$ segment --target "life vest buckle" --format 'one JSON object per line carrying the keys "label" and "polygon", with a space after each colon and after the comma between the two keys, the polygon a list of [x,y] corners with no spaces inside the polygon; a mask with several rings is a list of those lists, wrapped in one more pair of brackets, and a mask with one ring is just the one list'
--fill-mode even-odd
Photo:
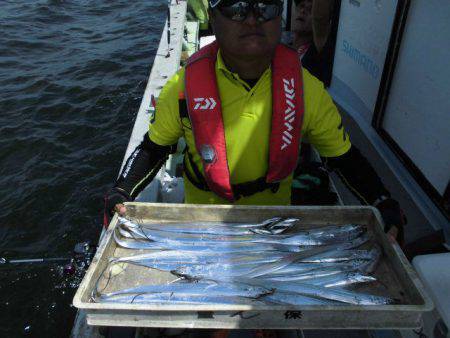
{"label": "life vest buckle", "polygon": [[274,183],[270,189],[272,193],[277,193],[279,189],[280,185],[280,183],[275,183],[275,185]]}

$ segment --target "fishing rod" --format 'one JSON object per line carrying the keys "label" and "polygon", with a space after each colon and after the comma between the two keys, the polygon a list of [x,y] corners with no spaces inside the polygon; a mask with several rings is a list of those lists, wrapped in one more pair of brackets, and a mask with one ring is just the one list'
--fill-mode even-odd
{"label": "fishing rod", "polygon": [[90,242],[82,242],[76,244],[73,250],[72,256],[68,257],[44,257],[36,258],[14,259],[8,259],[4,257],[0,257],[0,267],[4,266],[26,264],[37,264],[41,263],[44,264],[63,263],[67,263],[64,267],[64,271],[70,274],[74,272],[79,266],[87,267],[90,263],[95,252],[95,246],[92,246]]}
{"label": "fishing rod", "polygon": [[1,265],[10,264],[23,264],[44,263],[65,262],[69,261],[73,258],[69,257],[65,257],[49,258],[43,258],[23,259],[7,259],[3,257],[0,258],[0,263]]}

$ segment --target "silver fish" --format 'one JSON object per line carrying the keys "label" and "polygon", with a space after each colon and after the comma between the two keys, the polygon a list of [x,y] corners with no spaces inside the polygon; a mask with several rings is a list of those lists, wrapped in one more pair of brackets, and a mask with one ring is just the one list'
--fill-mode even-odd
{"label": "silver fish", "polygon": [[273,294],[264,296],[260,300],[268,301],[279,304],[284,304],[300,306],[303,305],[323,305],[338,304],[330,300],[320,299],[314,298],[292,293],[283,292],[276,290]]}
{"label": "silver fish", "polygon": [[328,263],[343,262],[358,259],[371,260],[372,256],[368,250],[334,250],[329,252],[323,253],[312,257],[306,258],[301,260],[302,263]]}
{"label": "silver fish", "polygon": [[297,260],[329,249],[325,247],[320,247],[297,253],[288,255],[276,261],[263,264],[237,264],[210,264],[183,266],[179,267],[173,271],[170,271],[175,275],[192,279],[212,278],[220,274],[223,278],[227,278],[239,276],[243,276],[251,278],[270,273],[278,270]]}
{"label": "silver fish", "polygon": [[355,260],[346,262],[326,263],[303,263],[299,262],[290,264],[276,271],[266,274],[271,276],[295,274],[304,272],[309,271],[321,269],[340,269],[343,271],[364,271],[371,261],[365,260]]}
{"label": "silver fish", "polygon": [[158,251],[147,252],[147,253],[129,256],[113,257],[108,260],[111,262],[115,262],[138,261],[143,262],[147,261],[152,262],[174,262],[172,263],[181,262],[189,262],[193,261],[198,262],[203,262],[211,256],[207,255],[200,255],[193,252],[186,252],[182,251],[168,250],[162,251],[158,250]]}
{"label": "silver fish", "polygon": [[366,232],[363,233],[363,234],[356,238],[345,243],[340,244],[336,246],[336,249],[339,250],[347,250],[356,248],[364,244],[370,240],[370,237],[368,233]]}
{"label": "silver fish", "polygon": [[275,262],[263,264],[257,267],[248,273],[245,277],[252,278],[265,275],[270,274],[287,266],[290,264],[305,258],[322,253],[335,248],[334,246],[324,246],[322,247],[318,247],[289,255]]}
{"label": "silver fish", "polygon": [[277,222],[273,222],[270,224],[264,227],[252,228],[250,230],[252,233],[264,235],[277,235],[282,233],[290,229],[299,222],[299,219],[295,218],[286,218],[288,219],[281,220]]}
{"label": "silver fish", "polygon": [[[209,234],[197,233],[193,234],[189,233],[183,233],[169,232],[161,230],[147,229],[133,227],[125,228],[129,233],[127,237],[131,236],[135,238],[145,239],[162,243],[167,243],[173,245],[189,245],[191,246],[200,244],[205,245],[218,245],[216,244],[226,245],[246,243],[252,242],[259,243],[269,243],[278,244],[295,245],[288,243],[282,243],[281,238],[283,237],[266,235],[254,235],[256,234],[246,235],[232,236],[216,234]],[[305,242],[304,245],[314,245],[315,243],[310,244],[309,242]]]}
{"label": "silver fish", "polygon": [[367,273],[372,271],[373,266],[375,265],[379,258],[377,255],[379,249],[375,248],[371,250],[370,260],[358,259],[350,261],[331,263],[297,263],[291,264],[277,271],[265,275],[265,277],[280,281],[287,281],[302,280],[314,278],[321,276],[326,276],[333,275],[340,272],[363,272]]}
{"label": "silver fish", "polygon": [[[170,256],[166,258],[162,256],[158,259],[152,256],[148,257],[144,254],[142,255],[114,258],[110,260],[110,264],[125,263],[134,264],[154,269],[169,271],[177,271],[183,274],[192,273],[197,270],[202,274],[194,276],[199,276],[210,275],[216,273],[222,273],[228,271],[237,271],[238,269],[247,268],[247,270],[263,263],[272,262],[280,259],[280,256],[257,257],[237,255],[231,253],[223,256],[219,255],[215,256],[211,255],[195,255],[194,252],[187,252],[183,255],[177,256]],[[171,250],[163,251],[164,252],[178,252]],[[185,266],[190,268],[183,269]],[[208,273],[203,272],[208,270]]]}
{"label": "silver fish", "polygon": [[211,278],[219,274],[223,275],[225,279],[234,276],[239,276],[246,273],[258,265],[257,263],[250,263],[252,262],[237,264],[225,262],[214,263],[194,261],[184,261],[181,257],[179,262],[169,261],[160,261],[140,259],[127,259],[122,258],[120,259],[112,260],[110,263],[110,267],[115,264],[122,263],[126,263],[169,272],[177,276],[184,277],[188,279],[198,279]]}
{"label": "silver fish", "polygon": [[305,282],[310,280],[328,276],[337,275],[346,272],[341,269],[337,268],[324,268],[320,269],[316,269],[302,272],[296,274],[276,275],[270,275],[262,276],[263,279],[271,281],[282,282],[305,281]]}
{"label": "silver fish", "polygon": [[358,283],[367,283],[376,281],[376,278],[372,276],[363,274],[359,272],[345,272],[343,273],[334,275],[320,278],[316,278],[308,280],[308,284],[311,284],[319,286],[328,287],[342,287]]}
{"label": "silver fish", "polygon": [[213,252],[201,252],[174,250],[166,250],[162,251],[154,251],[142,254],[136,255],[110,258],[110,262],[122,262],[138,261],[144,264],[148,263],[151,264],[155,262],[166,263],[175,263],[196,264],[200,263],[205,264],[219,263],[226,264],[255,264],[273,262],[282,258],[290,253],[286,253],[273,251],[251,252],[243,254],[238,252],[236,253],[233,252],[220,254]]}
{"label": "silver fish", "polygon": [[221,276],[222,280],[227,280],[233,277],[241,276],[246,274],[253,269],[258,266],[258,264],[246,265],[222,264],[213,263],[215,264],[195,265],[190,265],[180,266],[170,272],[177,276],[184,277],[190,279],[213,279],[217,276]]}
{"label": "silver fish", "polygon": [[146,240],[128,240],[120,238],[120,237],[117,230],[113,232],[113,236],[115,241],[118,246],[129,249],[148,250],[165,250],[167,249],[157,243]]}
{"label": "silver fish", "polygon": [[[320,273],[320,276],[351,270],[357,270],[367,262],[365,261],[354,261],[335,264],[328,263],[316,264],[295,264],[296,261],[331,250],[335,250],[341,246],[329,246],[317,247],[297,253],[290,254],[269,262],[262,264],[258,264],[250,259],[247,264],[227,263],[222,262],[213,264],[197,264],[181,266],[171,271],[175,275],[193,279],[212,278],[218,275],[228,278],[241,276],[249,278],[254,278],[262,276],[274,277],[279,276],[291,278],[294,276],[296,280],[311,278],[316,277],[315,272]],[[316,271],[320,269],[325,269],[325,275],[323,271]],[[305,271],[311,271],[311,273],[305,275]]]}
{"label": "silver fish", "polygon": [[[312,232],[301,232],[294,235],[286,236],[256,235],[225,236],[225,235],[214,233],[184,233],[170,232],[159,229],[158,230],[145,228],[128,220],[123,220],[122,225],[137,238],[141,238],[161,242],[165,242],[173,244],[178,244],[195,245],[200,241],[205,245],[216,245],[218,241],[222,244],[240,242],[250,242],[267,243],[287,245],[321,245],[333,242],[338,242],[347,241],[355,238],[363,232],[363,227],[350,225],[340,227],[348,230],[339,229],[334,233],[329,233],[323,230]],[[286,222],[291,220],[281,221]]]}
{"label": "silver fish", "polygon": [[[394,299],[387,297],[379,296],[340,289],[327,288],[319,286],[303,283],[281,283],[273,282],[269,284],[264,283],[266,287],[274,288],[278,291],[288,292],[321,299],[326,299],[356,305],[386,305],[395,303]],[[259,285],[257,283],[261,281],[254,280],[255,285]]]}
{"label": "silver fish", "polygon": [[118,229],[116,228],[114,232],[113,231],[114,240],[118,246],[123,247],[121,248],[140,250],[167,250],[166,248],[162,246],[155,242],[153,242],[146,240],[124,239],[120,237]]}
{"label": "silver fish", "polygon": [[338,227],[329,227],[315,230],[304,233],[301,232],[295,235],[283,238],[279,241],[280,244],[299,245],[322,245],[350,241],[360,236],[365,232],[365,228],[361,226],[357,225],[345,225]]}
{"label": "silver fish", "polygon": [[111,261],[109,264],[109,268],[111,268],[116,264],[121,264],[126,263],[128,264],[140,266],[152,269],[169,272],[183,264],[189,264],[189,262],[173,262],[145,261],[136,260],[136,261],[131,260],[127,261],[125,260],[122,260],[118,261]]}
{"label": "silver fish", "polygon": [[240,253],[271,251],[286,252],[298,252],[304,250],[304,249],[298,246],[270,244],[246,242],[240,243],[204,243],[182,244],[175,242],[166,241],[164,242],[157,242],[149,240],[141,240],[121,239],[117,232],[114,232],[114,241],[121,247],[130,249],[149,250],[176,250],[200,252],[223,253]]}
{"label": "silver fish", "polygon": [[298,219],[283,219],[279,217],[266,220],[261,223],[253,224],[244,224],[205,222],[187,223],[175,223],[153,224],[142,224],[142,228],[153,230],[158,230],[170,232],[193,234],[200,234],[223,235],[234,236],[258,234],[271,235],[280,234],[288,230],[298,223]]}
{"label": "silver fish", "polygon": [[275,292],[287,292],[320,299],[325,299],[349,304],[360,305],[387,305],[396,303],[396,300],[388,297],[379,296],[351,291],[342,289],[336,289],[323,287],[310,284],[297,282],[295,283],[279,282],[255,279],[244,278],[240,278],[235,280],[246,284],[259,285],[264,285],[264,287],[275,289]]}
{"label": "silver fish", "polygon": [[123,227],[119,226],[116,228],[118,232],[122,237],[127,238],[136,239],[132,232],[130,232],[124,229]]}
{"label": "silver fish", "polygon": [[212,296],[237,297],[257,298],[263,295],[273,293],[274,289],[268,289],[262,286],[248,285],[240,283],[228,283],[222,282],[218,283],[201,281],[203,282],[189,283],[181,282],[158,285],[143,285],[132,288],[125,289],[105,294],[99,296],[100,299],[109,298],[115,296],[127,294],[161,293],[174,293],[180,295],[188,295],[201,296],[205,294]]}
{"label": "silver fish", "polygon": [[339,270],[329,269],[331,270],[325,270],[311,271],[296,275],[274,276],[265,277],[264,280],[275,282],[296,282],[300,281],[304,283],[326,287],[341,287],[357,283],[366,283],[376,281],[374,277],[357,272],[350,272]]}
{"label": "silver fish", "polygon": [[353,224],[345,224],[347,225],[334,226],[330,226],[309,230],[310,235],[315,238],[320,238],[326,241],[330,242],[337,241],[335,242],[342,241],[350,241],[364,233],[366,230],[364,226]]}
{"label": "silver fish", "polygon": [[141,304],[230,304],[249,305],[266,304],[261,300],[242,297],[214,296],[210,296],[206,294],[202,295],[179,295],[172,293],[161,293],[149,294],[143,293],[145,294],[138,294],[134,295],[130,294],[106,298],[93,298],[94,302],[108,303]]}
{"label": "silver fish", "polygon": [[129,228],[135,228],[170,232],[196,234],[230,235],[250,235],[260,231],[263,234],[279,234],[297,224],[299,220],[293,218],[283,219],[279,217],[268,219],[260,223],[249,224],[243,223],[204,222],[180,223],[150,223],[138,224],[130,220],[123,217],[119,217],[119,222]]}

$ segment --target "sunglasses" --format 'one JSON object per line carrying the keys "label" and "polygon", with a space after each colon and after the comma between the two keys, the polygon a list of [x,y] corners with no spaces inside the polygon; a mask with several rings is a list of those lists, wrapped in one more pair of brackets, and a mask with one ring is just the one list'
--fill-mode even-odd
{"label": "sunglasses", "polygon": [[227,0],[219,2],[217,8],[221,13],[223,15],[229,19],[240,22],[244,21],[252,10],[258,22],[266,22],[272,20],[281,15],[283,8],[283,2],[278,0],[260,1],[238,0]]}

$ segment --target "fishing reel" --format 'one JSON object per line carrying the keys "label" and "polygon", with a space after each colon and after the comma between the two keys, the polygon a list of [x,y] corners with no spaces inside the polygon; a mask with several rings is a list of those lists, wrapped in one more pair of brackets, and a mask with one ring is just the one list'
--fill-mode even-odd
{"label": "fishing reel", "polygon": [[63,270],[64,274],[71,275],[78,271],[85,271],[89,266],[95,253],[96,247],[87,241],[88,242],[82,242],[76,244],[73,251],[73,255],[69,262],[64,266]]}

